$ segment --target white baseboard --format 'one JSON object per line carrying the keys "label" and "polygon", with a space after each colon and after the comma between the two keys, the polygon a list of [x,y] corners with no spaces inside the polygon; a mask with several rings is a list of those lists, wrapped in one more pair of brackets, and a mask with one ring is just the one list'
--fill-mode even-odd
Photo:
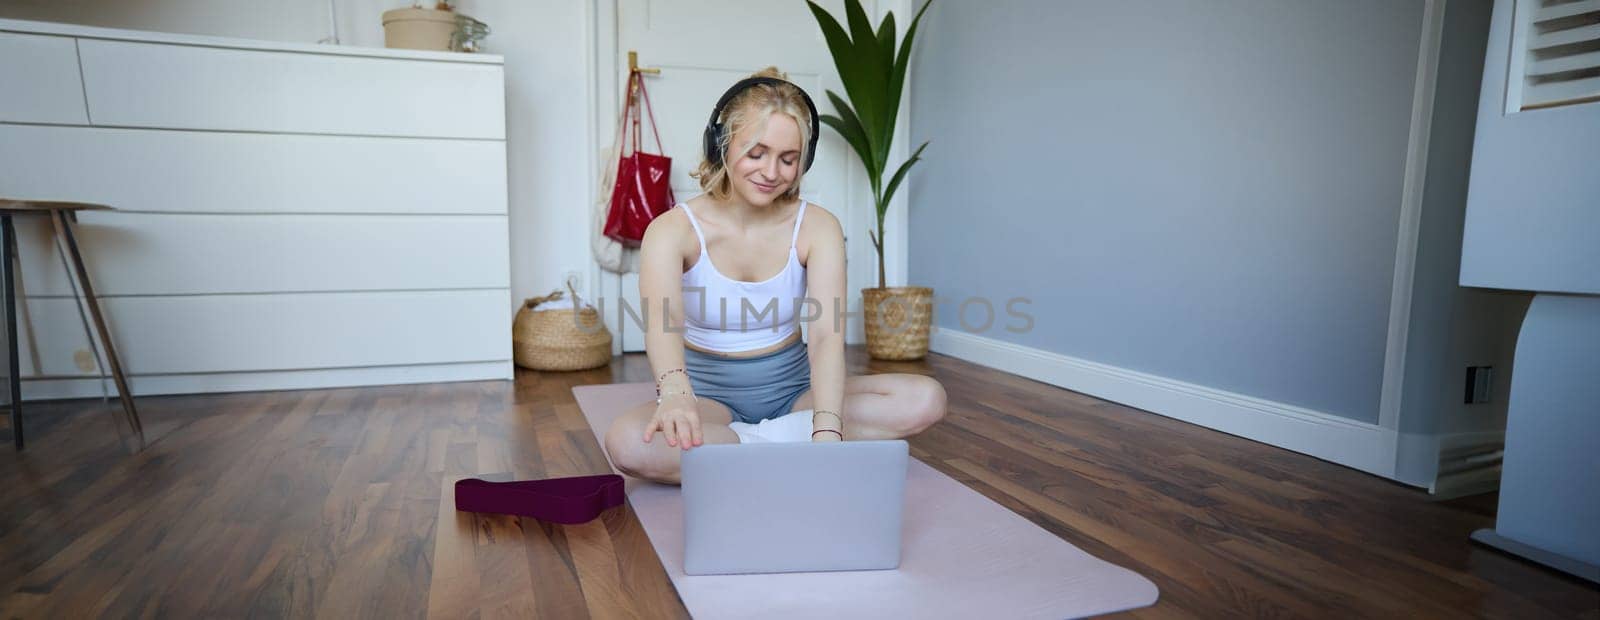
{"label": "white baseboard", "polygon": [[1378,426],[1298,407],[1125,369],[959,331],[934,328],[929,345],[933,351],[1147,411],[1304,454],[1388,478],[1393,477],[1397,434]]}
{"label": "white baseboard", "polygon": [[1485,473],[1488,465],[1481,467],[1467,467],[1483,453],[1503,450],[1505,433],[1501,431],[1472,431],[1437,435],[1417,433],[1402,433],[1399,437],[1394,479],[1415,486],[1427,489],[1438,500],[1484,492],[1498,487],[1498,474]]}
{"label": "white baseboard", "polygon": [[1440,436],[1436,453],[1437,473],[1429,489],[1435,500],[1443,500],[1490,492],[1499,489],[1505,441],[1505,431],[1486,431],[1457,433]]}
{"label": "white baseboard", "polygon": [[[514,373],[511,360],[496,361],[419,365],[268,371],[155,375],[135,375],[129,377],[130,391],[136,396],[203,393],[293,390],[422,383],[513,379]],[[92,377],[52,378],[24,378],[21,388],[24,402],[31,401],[102,397],[101,381]],[[117,391],[114,383],[108,375],[105,380],[105,392],[116,398]]]}

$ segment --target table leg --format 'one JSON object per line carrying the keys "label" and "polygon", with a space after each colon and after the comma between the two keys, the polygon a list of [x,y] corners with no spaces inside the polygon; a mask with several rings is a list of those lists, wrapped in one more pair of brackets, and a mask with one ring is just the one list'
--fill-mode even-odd
{"label": "table leg", "polygon": [[143,439],[142,425],[140,421],[124,374],[93,290],[92,285],[74,235],[72,225],[65,214],[59,211],[51,211],[52,217],[59,219],[72,261],[98,333],[104,346],[125,413],[131,426],[139,438]]}
{"label": "table leg", "polygon": [[56,248],[64,271],[69,274],[68,281],[69,287],[72,292],[74,309],[77,313],[95,363],[95,371],[97,375],[97,385],[102,389],[102,403],[109,401],[109,393],[105,386],[105,379],[101,376],[107,369],[95,341],[95,336],[87,315],[81,303],[76,281],[72,275],[74,272],[71,261],[67,253],[65,238],[61,221],[51,216],[51,223],[54,234],[52,246]]}
{"label": "table leg", "polygon": [[24,446],[22,403],[20,391],[20,371],[16,316],[17,301],[15,292],[15,273],[13,260],[17,253],[12,217],[7,214],[0,217],[0,228],[3,228],[4,278],[4,301],[5,305],[9,371],[7,381],[9,388],[11,428],[16,449],[20,451]]}

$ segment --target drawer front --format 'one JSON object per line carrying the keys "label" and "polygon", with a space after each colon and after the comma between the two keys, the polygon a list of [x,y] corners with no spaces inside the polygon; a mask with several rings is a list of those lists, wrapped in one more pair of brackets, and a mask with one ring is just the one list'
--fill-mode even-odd
{"label": "drawer front", "polygon": [[389,138],[9,125],[0,128],[0,188],[11,195],[102,203],[123,210],[141,211],[262,214],[279,213],[507,214],[506,143],[497,141]]}
{"label": "drawer front", "polygon": [[407,60],[84,39],[79,42],[89,114],[97,125],[236,131],[501,139],[505,137],[503,70],[500,65]]}
{"label": "drawer front", "polygon": [[[509,291],[384,292],[327,294],[243,295],[108,298],[101,303],[124,365],[129,374],[218,373],[459,363],[507,360],[511,358]],[[81,376],[94,374],[76,367],[74,351],[87,351],[88,342],[71,298],[30,299],[31,325],[41,344],[41,367],[30,376]]]}
{"label": "drawer front", "polygon": [[0,122],[82,124],[88,122],[75,42],[73,38],[0,32]]}
{"label": "drawer front", "polygon": [[[83,213],[75,228],[95,290],[101,296],[239,294],[395,290],[504,289],[510,285],[507,220],[504,216],[213,215],[129,213]],[[53,229],[45,217],[18,217],[16,221],[23,280],[29,296],[70,296],[74,290],[52,240]]]}

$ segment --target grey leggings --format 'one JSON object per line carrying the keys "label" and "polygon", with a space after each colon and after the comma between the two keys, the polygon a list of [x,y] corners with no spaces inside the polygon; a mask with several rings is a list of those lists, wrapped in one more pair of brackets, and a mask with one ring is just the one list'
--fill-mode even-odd
{"label": "grey leggings", "polygon": [[725,358],[685,348],[685,366],[696,396],[713,398],[725,405],[732,411],[733,420],[752,424],[789,413],[794,403],[810,385],[810,370],[806,344],[803,340],[797,340],[790,345],[778,350],[747,358]]}

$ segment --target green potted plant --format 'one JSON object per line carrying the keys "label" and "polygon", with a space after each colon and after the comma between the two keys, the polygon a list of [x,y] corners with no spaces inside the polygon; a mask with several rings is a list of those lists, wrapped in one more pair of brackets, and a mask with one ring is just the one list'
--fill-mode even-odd
{"label": "green potted plant", "polygon": [[807,0],[824,36],[849,101],[830,90],[826,92],[838,116],[823,114],[820,120],[841,135],[860,158],[873,191],[877,229],[868,233],[878,257],[878,287],[861,289],[869,355],[875,359],[908,360],[923,358],[927,352],[933,291],[926,287],[886,287],[883,236],[885,216],[893,195],[927,146],[925,142],[884,181],[909,58],[918,23],[931,2],[925,2],[915,15],[900,45],[896,45],[895,18],[890,11],[875,30],[858,0],[845,0],[847,30],[823,8]]}

